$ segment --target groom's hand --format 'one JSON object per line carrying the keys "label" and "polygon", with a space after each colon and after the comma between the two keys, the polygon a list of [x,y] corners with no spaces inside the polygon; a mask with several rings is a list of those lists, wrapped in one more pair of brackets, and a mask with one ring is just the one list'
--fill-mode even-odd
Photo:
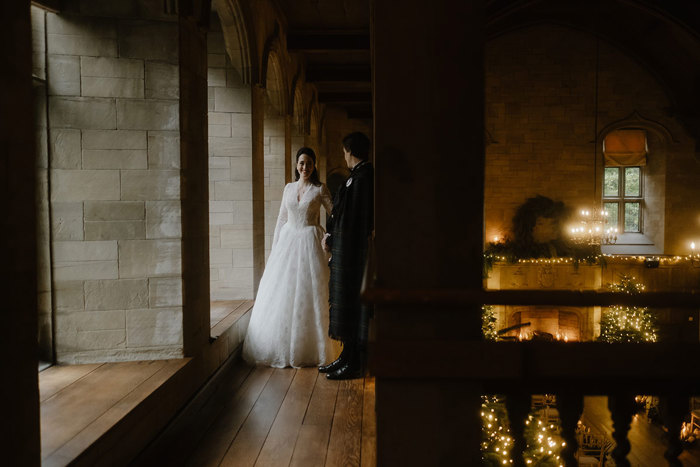
{"label": "groom's hand", "polygon": [[322,247],[325,252],[330,252],[330,249],[328,243],[327,245],[327,240],[330,236],[330,234],[326,233],[322,239]]}

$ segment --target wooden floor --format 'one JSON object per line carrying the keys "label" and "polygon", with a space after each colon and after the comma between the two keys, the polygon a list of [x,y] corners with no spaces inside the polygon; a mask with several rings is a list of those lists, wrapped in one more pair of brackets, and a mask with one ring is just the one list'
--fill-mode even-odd
{"label": "wooden floor", "polygon": [[372,378],[338,381],[329,381],[314,368],[294,369],[251,368],[241,363],[235,366],[234,387],[224,407],[187,460],[187,466],[296,466],[304,467],[321,466],[376,466],[376,439],[374,405],[374,382]]}
{"label": "wooden floor", "polygon": [[[628,435],[632,448],[628,456],[630,463],[632,467],[655,467],[668,465],[663,456],[666,446],[664,439],[665,434],[661,427],[648,421],[645,415],[635,415],[631,424],[631,428]],[[605,434],[612,441],[612,421],[607,406],[607,397],[603,396],[585,397],[584,423],[596,431]],[[680,459],[685,467],[700,467],[700,449],[694,447],[683,452]]]}
{"label": "wooden floor", "polygon": [[254,300],[228,300],[226,301],[214,301],[210,302],[210,318],[211,336],[217,336],[227,329],[244,314],[254,306]]}

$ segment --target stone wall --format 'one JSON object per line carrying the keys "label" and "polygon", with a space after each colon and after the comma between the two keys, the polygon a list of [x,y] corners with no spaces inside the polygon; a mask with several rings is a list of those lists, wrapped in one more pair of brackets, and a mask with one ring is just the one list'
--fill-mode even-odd
{"label": "stone wall", "polygon": [[[67,2],[65,13],[47,15],[48,58],[49,136],[56,341],[57,361],[76,362],[176,357],[182,355],[182,325],[179,118],[178,17],[169,16],[147,1],[116,5]],[[136,13],[140,19],[129,19]]]}
{"label": "stone wall", "polygon": [[580,32],[556,26],[537,26],[506,34],[490,41],[486,49],[486,128],[487,132],[485,206],[485,238],[508,235],[514,210],[528,198],[538,194],[562,201],[572,208],[593,207],[595,199],[600,200],[602,165],[601,130],[636,113],[667,129],[673,137],[664,142],[654,135],[649,138],[649,164],[645,170],[647,204],[644,216],[644,233],[655,243],[656,253],[686,253],[689,237],[700,225],[700,218],[691,226],[683,220],[698,210],[698,186],[689,182],[690,178],[700,176],[700,167],[693,159],[693,143],[676,120],[668,114],[669,102],[660,83],[636,61],[603,41],[599,43],[599,73],[596,99],[596,38]]}
{"label": "stone wall", "polygon": [[251,91],[249,86],[244,84],[238,70],[233,67],[227,54],[219,18],[213,15],[210,25],[212,29],[207,35],[209,103],[209,155],[211,296],[213,300],[253,299],[253,251],[252,178]]}
{"label": "stone wall", "polygon": [[275,228],[280,208],[285,182],[285,119],[275,114],[275,110],[269,103],[266,107],[266,115],[264,123],[264,174],[265,232],[265,260],[269,257]]}

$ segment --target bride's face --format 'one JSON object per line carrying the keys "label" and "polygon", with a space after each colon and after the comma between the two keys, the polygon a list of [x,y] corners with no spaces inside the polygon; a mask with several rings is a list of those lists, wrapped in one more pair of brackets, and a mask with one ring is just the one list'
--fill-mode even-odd
{"label": "bride's face", "polygon": [[312,158],[306,154],[302,154],[298,159],[296,168],[300,175],[300,179],[304,181],[308,181],[314,169],[314,163]]}

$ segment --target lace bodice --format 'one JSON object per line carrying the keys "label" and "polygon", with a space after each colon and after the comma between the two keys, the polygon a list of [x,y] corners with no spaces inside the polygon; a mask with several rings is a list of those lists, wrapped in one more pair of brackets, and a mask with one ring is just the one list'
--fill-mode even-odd
{"label": "lace bodice", "polygon": [[298,198],[299,181],[286,184],[284,191],[273,239],[273,248],[277,241],[281,230],[286,224],[294,228],[300,228],[310,226],[318,226],[320,229],[320,208],[322,204],[327,212],[331,212],[333,206],[330,192],[324,183],[319,186],[312,185]]}

